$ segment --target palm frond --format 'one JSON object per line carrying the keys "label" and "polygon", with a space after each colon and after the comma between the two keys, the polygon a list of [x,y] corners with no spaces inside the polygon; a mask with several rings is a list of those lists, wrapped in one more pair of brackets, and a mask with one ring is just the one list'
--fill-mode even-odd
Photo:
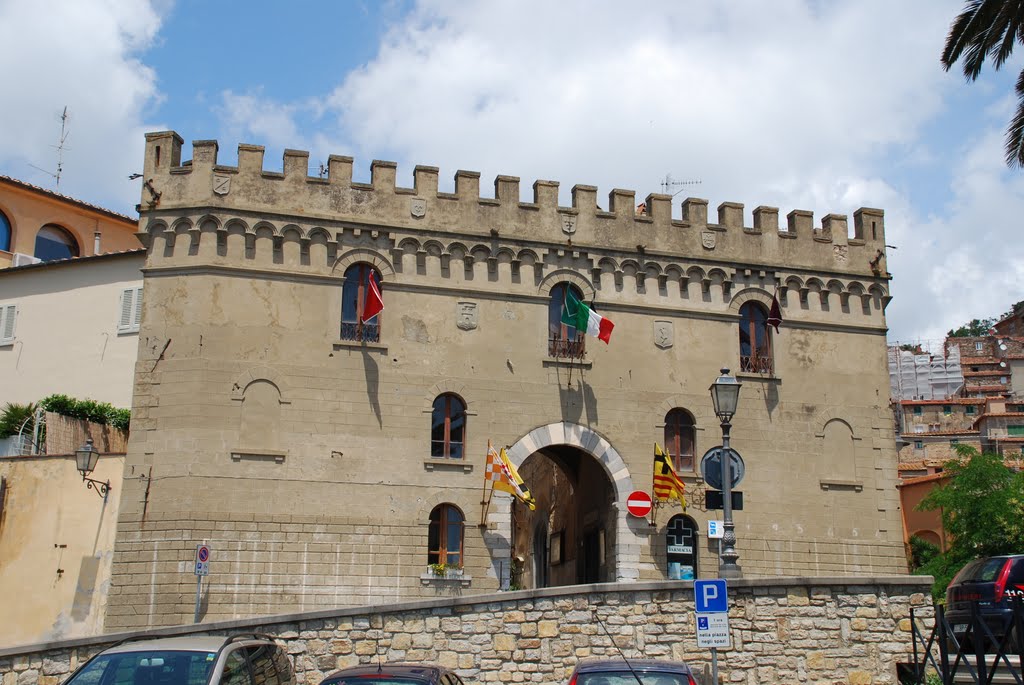
{"label": "palm frond", "polygon": [[1015,88],[1018,99],[1017,109],[1013,119],[1007,131],[1005,142],[1005,157],[1007,165],[1011,167],[1024,167],[1024,69],[1018,76]]}

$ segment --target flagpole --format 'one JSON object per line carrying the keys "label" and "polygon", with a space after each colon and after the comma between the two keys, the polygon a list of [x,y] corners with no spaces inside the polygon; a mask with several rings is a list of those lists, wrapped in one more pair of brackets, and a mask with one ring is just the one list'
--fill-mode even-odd
{"label": "flagpole", "polygon": [[488,448],[485,457],[485,466],[483,476],[484,479],[482,488],[481,511],[481,519],[479,525],[481,527],[486,527],[486,516],[489,510],[490,499],[487,495],[488,470],[487,465],[490,459],[490,454],[492,447],[491,440],[488,438]]}

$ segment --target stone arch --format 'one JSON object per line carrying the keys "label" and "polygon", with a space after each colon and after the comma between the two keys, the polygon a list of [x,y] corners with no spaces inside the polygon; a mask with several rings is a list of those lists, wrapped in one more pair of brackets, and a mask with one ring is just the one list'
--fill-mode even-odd
{"label": "stone arch", "polygon": [[222,228],[222,222],[219,217],[213,214],[205,214],[198,219],[194,224],[202,230],[207,230],[206,227],[208,223],[212,222],[214,226],[214,230],[218,230]]}
{"label": "stone arch", "polygon": [[770,310],[772,302],[772,296],[762,289],[749,287],[739,290],[731,299],[729,305],[729,309],[738,316],[741,306],[750,301],[756,301],[764,305],[767,310]]}
{"label": "stone arch", "polygon": [[568,269],[558,269],[546,275],[542,280],[538,289],[538,293],[546,298],[550,296],[551,289],[560,282],[567,282],[580,288],[583,294],[583,300],[589,300],[595,297],[596,291],[594,287],[590,281],[576,272]]}
{"label": "stone arch", "polygon": [[[603,435],[585,426],[568,422],[556,422],[534,429],[517,440],[507,451],[509,458],[518,469],[531,454],[548,447],[559,446],[574,447],[592,456],[608,477],[613,494],[611,508],[615,521],[614,572],[614,581],[636,581],[639,577],[640,556],[639,549],[645,544],[648,535],[646,523],[641,524],[627,515],[625,500],[634,487],[628,467],[620,454]],[[512,498],[502,498],[503,502],[492,502],[489,518],[498,534],[488,543],[493,560],[498,564],[506,564],[510,554],[509,537],[502,540],[499,533],[511,534],[509,519]]]}
{"label": "stone arch", "polygon": [[343,275],[350,265],[362,262],[369,263],[379,271],[383,277],[394,277],[395,271],[390,261],[375,251],[367,248],[354,248],[339,256],[335,262],[332,272],[338,275]]}
{"label": "stone arch", "polygon": [[287,382],[279,372],[267,366],[260,366],[248,370],[238,375],[231,388],[231,400],[243,401],[245,389],[255,381],[266,381],[272,383],[279,391],[281,404],[290,404],[290,400],[286,398],[286,393],[290,392]]}
{"label": "stone arch", "polygon": [[428,413],[432,412],[432,406],[434,401],[439,395],[446,394],[454,394],[464,401],[467,405],[468,411],[469,400],[467,399],[466,384],[447,380],[443,380],[431,386],[429,390],[423,395],[424,407],[424,411]]}

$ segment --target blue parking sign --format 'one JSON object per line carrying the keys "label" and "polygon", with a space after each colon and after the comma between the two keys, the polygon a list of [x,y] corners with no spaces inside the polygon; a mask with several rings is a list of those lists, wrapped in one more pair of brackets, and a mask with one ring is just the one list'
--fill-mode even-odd
{"label": "blue parking sign", "polygon": [[726,579],[711,579],[709,580],[694,580],[695,604],[696,613],[723,613],[728,611],[727,586]]}

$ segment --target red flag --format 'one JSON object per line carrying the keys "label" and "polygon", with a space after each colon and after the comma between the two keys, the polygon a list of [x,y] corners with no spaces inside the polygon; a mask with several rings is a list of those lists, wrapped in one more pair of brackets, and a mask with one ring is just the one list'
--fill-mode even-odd
{"label": "red flag", "polygon": [[777,334],[779,331],[779,325],[783,322],[780,305],[778,300],[777,295],[773,295],[772,303],[767,321],[767,325],[774,327]]}
{"label": "red flag", "polygon": [[368,286],[360,322],[365,323],[377,316],[383,310],[384,306],[381,294],[372,273],[368,275]]}

